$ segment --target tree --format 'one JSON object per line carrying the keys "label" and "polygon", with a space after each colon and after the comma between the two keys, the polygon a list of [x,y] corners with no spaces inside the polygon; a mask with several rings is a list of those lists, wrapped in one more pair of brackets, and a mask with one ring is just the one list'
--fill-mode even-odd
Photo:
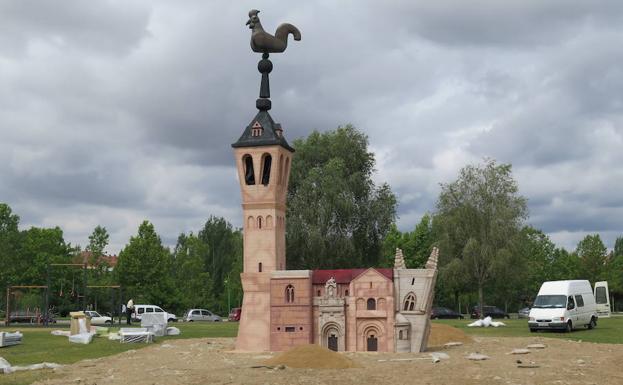
{"label": "tree", "polygon": [[213,280],[211,290],[212,296],[220,298],[224,298],[224,281],[233,269],[234,264],[241,261],[242,252],[241,233],[233,228],[233,226],[223,218],[210,216],[198,234],[199,240],[204,244],[203,253],[205,265]]}
{"label": "tree", "polygon": [[130,238],[129,242],[119,254],[118,262],[114,271],[117,277],[117,281],[122,285],[127,296],[132,297],[135,301],[143,301],[160,305],[168,309],[180,310],[179,300],[177,295],[172,277],[172,259],[169,250],[163,246],[160,238],[155,231],[153,224],[144,220],[139,227],[137,235]]}
{"label": "tree", "polygon": [[286,247],[288,258],[288,268],[339,268],[373,266],[379,264],[383,258],[383,241],[395,220],[396,198],[387,184],[376,186],[372,180],[375,162],[373,154],[368,151],[368,138],[352,126],[348,125],[325,133],[314,132],[304,139],[298,139],[294,143],[297,152],[293,160],[288,192]]}
{"label": "tree", "polygon": [[615,241],[615,243],[613,251],[613,255],[615,258],[618,257],[623,257],[623,237],[617,237]]}
{"label": "tree", "polygon": [[586,279],[593,283],[607,278],[606,275],[607,249],[598,234],[588,235],[578,243],[576,251],[580,261],[580,267]]}
{"label": "tree", "polygon": [[409,268],[422,268],[426,262],[430,254],[434,242],[432,224],[432,217],[426,213],[415,227],[413,231],[403,233],[398,230],[395,224],[393,224],[384,239],[383,246],[383,254],[385,257],[385,266],[393,266],[394,261],[395,249],[400,248],[403,252],[405,259],[406,266]]}
{"label": "tree", "polygon": [[442,252],[449,254],[450,259],[457,258],[462,261],[465,271],[478,289],[478,296],[481,313],[484,300],[483,287],[490,281],[495,270],[500,271],[500,263],[509,260],[522,224],[527,215],[526,199],[518,194],[517,182],[513,179],[510,164],[498,164],[493,160],[487,159],[483,164],[476,166],[470,165],[461,169],[457,181],[441,185],[441,192],[437,202],[437,217],[443,230],[445,243],[441,248]]}
{"label": "tree", "polygon": [[92,233],[89,237],[89,245],[84,249],[90,253],[91,263],[92,266],[98,266],[103,263],[102,259],[101,257],[105,254],[105,249],[108,244],[109,239],[109,235],[106,228],[98,225],[95,228]]}
{"label": "tree", "polygon": [[0,284],[2,288],[16,282],[16,276],[19,271],[20,254],[21,236],[18,226],[20,219],[18,215],[14,214],[9,206],[4,203],[0,203],[0,267]]}
{"label": "tree", "polygon": [[214,303],[211,293],[212,285],[212,281],[209,273],[206,268],[205,263],[206,245],[193,234],[188,235],[181,234],[178,238],[174,253],[173,269],[175,282],[181,298],[181,304],[184,308],[205,307],[212,307]]}

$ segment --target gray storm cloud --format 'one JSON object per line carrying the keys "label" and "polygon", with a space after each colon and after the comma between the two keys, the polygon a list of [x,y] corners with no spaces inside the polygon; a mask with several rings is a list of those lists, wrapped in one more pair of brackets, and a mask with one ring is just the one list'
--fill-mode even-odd
{"label": "gray storm cloud", "polygon": [[616,1],[476,1],[307,2],[296,5],[264,0],[257,3],[185,1],[42,2],[26,0],[3,2],[0,6],[0,180],[0,201],[7,202],[22,218],[22,226],[61,226],[70,242],[85,245],[94,226],[103,225],[111,231],[110,252],[118,252],[144,218],[152,221],[167,244],[174,244],[179,232],[197,230],[212,213],[240,225],[239,193],[230,145],[253,116],[259,86],[258,57],[249,50],[249,31],[244,25],[249,8],[261,8],[263,25],[269,30],[288,20],[302,30],[303,40],[292,44],[285,55],[273,55],[274,70],[271,79],[274,118],[282,123],[289,141],[315,130],[326,130],[351,122],[368,134],[377,158],[377,181],[388,181],[399,197],[399,228],[410,230],[424,213],[433,211],[440,183],[454,179],[462,166],[488,156],[512,164],[522,192],[529,200],[531,224],[548,232],[559,245],[571,248],[587,233],[601,232],[610,247],[623,230],[623,168],[623,109],[620,43],[623,39],[623,3]]}

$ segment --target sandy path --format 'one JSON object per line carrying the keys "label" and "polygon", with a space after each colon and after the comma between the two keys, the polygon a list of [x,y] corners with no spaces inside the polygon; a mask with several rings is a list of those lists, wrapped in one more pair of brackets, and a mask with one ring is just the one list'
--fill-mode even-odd
{"label": "sandy path", "polygon": [[[358,384],[539,384],[623,384],[623,345],[611,345],[577,342],[537,337],[525,338],[476,338],[473,343],[441,350],[451,357],[434,365],[429,359],[409,361],[378,361],[402,358],[426,358],[429,354],[357,353],[345,353],[361,367],[349,369],[255,369],[250,366],[261,364],[270,354],[231,353],[234,339],[197,339],[168,341],[163,344],[100,359],[82,361],[59,370],[60,378],[41,382],[37,384],[85,384],[89,385],[126,384],[141,385],[164,384],[168,385],[181,384],[187,385],[198,384]],[[522,348],[531,343],[542,343],[548,346],[544,349],[532,351],[525,355],[511,355],[507,353],[516,348]],[[474,351],[491,356],[489,360],[476,362],[467,360],[466,356]],[[535,362],[540,368],[518,368],[516,362],[517,358],[526,363]]]}

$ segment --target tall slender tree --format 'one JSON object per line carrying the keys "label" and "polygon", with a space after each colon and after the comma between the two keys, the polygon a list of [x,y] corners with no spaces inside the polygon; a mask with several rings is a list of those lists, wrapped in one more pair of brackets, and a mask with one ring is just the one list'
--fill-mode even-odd
{"label": "tall slender tree", "polygon": [[478,289],[478,296],[481,315],[484,302],[483,287],[490,281],[495,270],[500,271],[499,264],[509,260],[523,222],[527,216],[526,200],[518,192],[518,186],[512,175],[510,164],[499,164],[488,158],[483,164],[466,166],[460,171],[458,179],[453,182],[441,185],[441,191],[437,204],[437,216],[444,233],[445,245],[441,247],[442,252],[449,254],[450,258],[460,258],[465,271]]}

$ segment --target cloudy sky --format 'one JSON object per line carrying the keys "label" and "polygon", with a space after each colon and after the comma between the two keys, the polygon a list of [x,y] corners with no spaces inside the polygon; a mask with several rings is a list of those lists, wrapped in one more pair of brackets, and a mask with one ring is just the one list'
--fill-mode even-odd
{"label": "cloudy sky", "polygon": [[490,157],[511,163],[522,194],[529,199],[530,223],[546,231],[557,244],[572,249],[586,233],[600,233],[609,248],[623,228],[623,1],[540,0],[332,1],[279,2],[275,1],[7,0],[0,3],[0,202],[7,202],[21,218],[21,226],[61,226],[68,241],[85,246],[95,225],[105,226],[111,234],[110,252],[118,253],[143,219],[151,220],[166,243],[172,246],[180,232],[197,231],[211,214],[225,217],[235,225],[241,225],[240,195],[230,146],[253,117],[259,85],[258,56],[249,49],[250,32],[245,25],[249,8],[258,8],[263,25],[271,33],[279,23],[289,21],[301,29],[303,41],[290,44],[286,54],[271,55],[275,68],[271,76],[273,115],[290,141],[316,130],[328,130],[350,122],[366,133],[377,158],[376,180],[389,182],[399,199],[399,228],[409,231],[425,212],[433,211],[441,183],[453,180],[462,166]]}

